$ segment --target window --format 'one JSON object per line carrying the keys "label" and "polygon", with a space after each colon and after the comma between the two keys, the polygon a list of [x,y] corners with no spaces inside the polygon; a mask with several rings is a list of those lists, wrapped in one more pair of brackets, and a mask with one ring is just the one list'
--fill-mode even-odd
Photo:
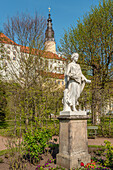
{"label": "window", "polygon": [[7,48],[10,49],[10,46],[8,44]]}
{"label": "window", "polygon": [[1,59],[5,58],[4,57],[4,55],[1,55]]}
{"label": "window", "polygon": [[45,66],[48,66],[48,62],[49,61],[45,60]]}
{"label": "window", "polygon": [[7,56],[7,60],[10,60],[10,56],[8,54]]}
{"label": "window", "polygon": [[13,51],[13,55],[16,55],[16,51]]}
{"label": "window", "polygon": [[13,57],[13,60],[16,60],[16,57]]}
{"label": "window", "polygon": [[56,70],[57,70],[57,67],[53,68]]}
{"label": "window", "polygon": [[17,48],[18,47],[14,46],[13,45],[12,50],[17,50]]}
{"label": "window", "polygon": [[50,69],[52,69],[52,65],[50,65]]}
{"label": "window", "polygon": [[5,53],[10,54],[10,51],[9,50]]}

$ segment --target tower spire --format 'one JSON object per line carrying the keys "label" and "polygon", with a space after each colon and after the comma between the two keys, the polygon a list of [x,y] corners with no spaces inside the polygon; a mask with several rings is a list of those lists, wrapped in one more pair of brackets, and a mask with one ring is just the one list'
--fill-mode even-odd
{"label": "tower spire", "polygon": [[49,41],[47,40],[51,41],[54,41],[54,31],[52,27],[52,21],[50,11],[51,8],[49,6],[48,10],[49,8],[49,12],[47,22],[47,28],[45,34],[45,41]]}
{"label": "tower spire", "polygon": [[49,12],[47,22],[47,28],[45,32],[45,47],[46,51],[50,51],[54,53],[56,53],[56,45],[54,37],[54,31],[52,27],[52,21],[50,12],[51,8],[49,6],[48,10],[49,8]]}

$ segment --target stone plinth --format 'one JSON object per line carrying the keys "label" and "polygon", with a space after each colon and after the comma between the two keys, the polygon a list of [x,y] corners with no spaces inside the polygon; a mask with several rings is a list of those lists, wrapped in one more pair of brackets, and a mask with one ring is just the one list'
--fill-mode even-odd
{"label": "stone plinth", "polygon": [[81,115],[79,116],[83,115],[87,115],[86,112],[87,111],[61,111],[60,114],[61,115],[69,116],[74,115]]}
{"label": "stone plinth", "polygon": [[68,114],[70,115],[60,115],[58,118],[60,122],[59,142],[59,152],[57,155],[57,159],[56,157],[57,164],[68,169],[75,168],[79,168],[82,161],[85,165],[86,164],[91,161],[89,160],[91,159],[89,154],[88,153],[88,147],[87,130],[87,119],[90,118],[86,115],[72,115]]}

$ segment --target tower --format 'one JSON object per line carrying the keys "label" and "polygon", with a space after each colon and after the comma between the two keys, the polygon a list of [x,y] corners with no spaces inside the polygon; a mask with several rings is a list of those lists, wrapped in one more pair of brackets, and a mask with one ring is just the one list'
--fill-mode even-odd
{"label": "tower", "polygon": [[49,13],[47,21],[47,28],[45,32],[45,50],[53,53],[56,53],[56,45],[54,37],[54,32],[52,26],[52,21],[50,12],[50,8],[47,9],[49,9]]}

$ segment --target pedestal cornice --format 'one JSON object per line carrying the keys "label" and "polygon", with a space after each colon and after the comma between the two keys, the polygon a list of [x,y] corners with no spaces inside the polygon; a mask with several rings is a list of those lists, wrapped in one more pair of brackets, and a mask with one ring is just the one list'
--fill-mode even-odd
{"label": "pedestal cornice", "polygon": [[57,119],[62,120],[87,120],[91,117],[87,115],[59,115],[61,116],[57,117]]}

